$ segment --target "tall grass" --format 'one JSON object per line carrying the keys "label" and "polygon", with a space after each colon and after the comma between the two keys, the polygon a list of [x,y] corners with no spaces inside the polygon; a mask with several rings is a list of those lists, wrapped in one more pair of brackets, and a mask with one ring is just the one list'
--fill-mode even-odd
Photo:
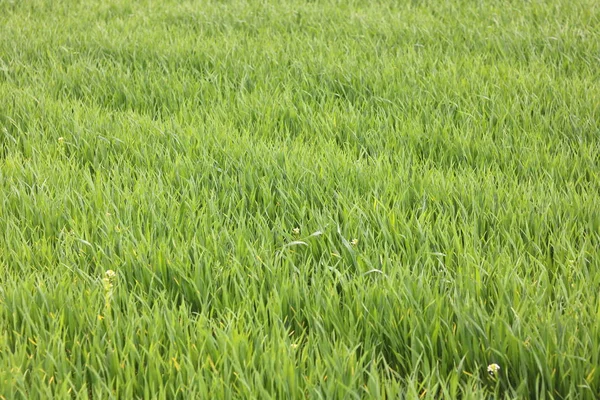
{"label": "tall grass", "polygon": [[[600,395],[600,6],[593,0],[404,2],[336,1],[90,1],[0,1],[0,394],[0,398],[465,398],[595,398]],[[491,377],[486,369],[493,362],[501,369]]]}

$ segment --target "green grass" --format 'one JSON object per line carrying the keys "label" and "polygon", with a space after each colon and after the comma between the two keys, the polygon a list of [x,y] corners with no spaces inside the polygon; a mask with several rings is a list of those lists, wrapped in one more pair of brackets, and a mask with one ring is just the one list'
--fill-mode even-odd
{"label": "green grass", "polygon": [[[600,8],[595,0],[469,1],[131,1],[0,0],[0,399],[51,398],[319,398],[323,399],[384,398],[596,398],[600,393]],[[492,362],[502,367],[496,378],[485,371]],[[116,271],[115,279],[104,280],[107,269]]]}

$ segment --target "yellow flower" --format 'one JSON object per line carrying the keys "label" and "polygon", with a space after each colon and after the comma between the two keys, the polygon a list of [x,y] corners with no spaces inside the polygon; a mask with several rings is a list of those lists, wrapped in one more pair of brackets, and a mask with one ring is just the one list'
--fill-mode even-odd
{"label": "yellow flower", "polygon": [[493,363],[489,365],[488,365],[487,369],[488,373],[492,376],[495,376],[498,372],[500,370],[500,366],[498,364],[494,363]]}
{"label": "yellow flower", "polygon": [[355,246],[358,244],[358,240],[357,238],[353,238],[351,242],[352,245]]}
{"label": "yellow flower", "polygon": [[300,228],[297,227],[293,229],[292,232],[295,235],[299,235],[300,233]]}

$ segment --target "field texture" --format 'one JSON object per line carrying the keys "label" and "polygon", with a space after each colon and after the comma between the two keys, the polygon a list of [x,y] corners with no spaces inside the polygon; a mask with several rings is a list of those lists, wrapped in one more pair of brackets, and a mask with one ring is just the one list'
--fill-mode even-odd
{"label": "field texture", "polygon": [[[478,399],[489,398],[598,398],[600,389],[600,4],[596,0],[496,1],[130,1],[0,0],[0,399],[71,398],[174,398],[341,399],[370,398]],[[489,375],[492,363],[501,368]]]}

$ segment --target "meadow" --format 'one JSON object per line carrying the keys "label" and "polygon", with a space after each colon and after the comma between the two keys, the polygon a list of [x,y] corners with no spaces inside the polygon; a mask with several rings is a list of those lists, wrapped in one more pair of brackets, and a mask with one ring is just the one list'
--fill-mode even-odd
{"label": "meadow", "polygon": [[594,0],[386,1],[128,0],[0,0],[0,399],[70,398],[247,399],[356,399],[360,398],[453,399],[592,399],[600,397],[600,3]]}

